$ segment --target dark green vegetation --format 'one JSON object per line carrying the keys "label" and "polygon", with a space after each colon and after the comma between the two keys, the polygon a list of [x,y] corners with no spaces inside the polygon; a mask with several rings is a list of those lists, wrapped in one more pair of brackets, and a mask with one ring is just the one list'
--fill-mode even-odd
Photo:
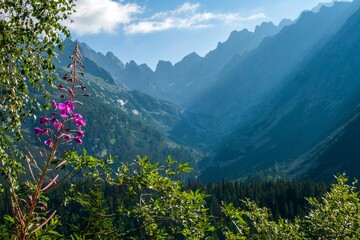
{"label": "dark green vegetation", "polygon": [[303,217],[308,211],[309,206],[305,198],[312,197],[319,197],[328,190],[328,186],[323,183],[314,182],[310,180],[304,181],[265,180],[256,180],[246,183],[239,181],[227,181],[223,180],[221,183],[215,184],[209,184],[205,186],[201,184],[189,183],[188,187],[191,189],[201,188],[208,196],[206,199],[210,214],[214,216],[221,217],[221,205],[224,203],[233,203],[235,207],[244,207],[240,200],[243,199],[250,199],[254,201],[262,207],[266,207],[271,210],[273,219],[283,218],[292,220],[296,217]]}
{"label": "dark green vegetation", "polygon": [[[204,186],[192,183],[185,188],[181,181],[172,179],[189,170],[186,164],[178,164],[168,157],[166,166],[151,164],[146,157],[130,164],[124,164],[116,171],[110,169],[112,160],[100,161],[90,156],[73,156],[79,162],[90,162],[92,166],[99,170],[83,175],[81,182],[69,188],[68,184],[64,184],[51,194],[49,209],[58,209],[63,223],[56,228],[58,233],[52,230],[53,238],[60,233],[76,239],[240,239],[357,239],[360,233],[358,228],[359,220],[360,195],[355,186],[347,183],[347,178],[343,176],[337,177],[337,183],[332,185],[329,191],[326,185],[312,182],[256,181],[249,184],[238,182],[222,182],[221,184]],[[8,239],[12,231],[0,231],[2,239]],[[241,201],[237,198],[252,197],[255,201],[247,199]],[[2,228],[11,227],[11,223],[7,222]],[[1,204],[2,211],[7,207]],[[270,210],[266,207],[273,209],[273,215]],[[185,190],[191,187],[195,190]],[[310,197],[306,201],[303,197]]]}

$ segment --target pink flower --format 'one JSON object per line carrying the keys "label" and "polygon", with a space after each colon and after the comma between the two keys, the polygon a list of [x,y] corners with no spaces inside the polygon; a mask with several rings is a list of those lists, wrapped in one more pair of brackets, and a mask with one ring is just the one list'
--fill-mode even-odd
{"label": "pink flower", "polygon": [[43,129],[41,129],[37,127],[34,128],[34,133],[37,135],[44,135],[48,133],[48,129],[47,128]]}
{"label": "pink flower", "polygon": [[76,124],[78,127],[82,127],[86,125],[86,121],[83,119],[78,119],[77,121],[76,119]]}
{"label": "pink flower", "polygon": [[62,123],[61,123],[58,121],[57,121],[53,124],[57,129],[59,132],[62,127]]}
{"label": "pink flower", "polygon": [[80,136],[77,136],[73,139],[79,144],[83,143],[82,142],[82,140]]}
{"label": "pink flower", "polygon": [[84,131],[80,130],[76,130],[77,135],[81,138],[85,137],[84,136]]}
{"label": "pink flower", "polygon": [[77,114],[73,114],[73,118],[74,120],[78,119],[82,119],[83,118],[81,114],[79,114],[75,113]]}
{"label": "pink flower", "polygon": [[51,103],[54,110],[57,110],[57,104],[55,100],[51,100]]}
{"label": "pink flower", "polygon": [[54,145],[53,146],[53,142],[50,138],[49,140],[45,140],[44,143],[46,145],[52,148]]}
{"label": "pink flower", "polygon": [[69,114],[72,114],[74,109],[75,109],[75,104],[74,104],[70,101],[66,101],[63,103],[59,103],[58,105],[58,109],[61,110],[61,117],[66,118],[67,118]]}
{"label": "pink flower", "polygon": [[37,135],[41,133],[42,131],[43,130],[38,127],[35,127],[34,129],[34,133]]}
{"label": "pink flower", "polygon": [[61,136],[67,141],[71,140],[71,136],[67,134],[62,134]]}
{"label": "pink flower", "polygon": [[82,115],[78,114],[73,114],[73,121],[75,121],[75,122],[78,127],[82,127],[86,125],[86,121],[83,119]]}
{"label": "pink flower", "polygon": [[55,117],[52,117],[52,122],[54,126],[55,127],[56,127],[58,131],[60,131],[63,125],[63,124],[58,121]]}
{"label": "pink flower", "polygon": [[40,124],[45,124],[51,119],[47,118],[43,118],[45,117],[41,118],[40,118],[39,122],[40,120]]}

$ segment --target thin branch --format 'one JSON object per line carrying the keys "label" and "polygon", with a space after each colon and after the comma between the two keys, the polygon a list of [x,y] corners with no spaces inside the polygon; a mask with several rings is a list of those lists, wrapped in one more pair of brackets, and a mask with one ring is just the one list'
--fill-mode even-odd
{"label": "thin branch", "polygon": [[57,211],[55,210],[44,222],[30,233],[31,234],[33,234],[47,224],[50,220],[51,219],[53,218]]}

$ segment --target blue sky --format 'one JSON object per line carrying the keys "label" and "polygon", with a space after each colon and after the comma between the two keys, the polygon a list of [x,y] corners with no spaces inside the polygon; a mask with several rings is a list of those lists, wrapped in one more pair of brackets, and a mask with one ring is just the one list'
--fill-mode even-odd
{"label": "blue sky", "polygon": [[266,21],[271,21],[277,25],[281,19],[287,18],[294,19],[304,10],[311,9],[321,2],[331,2],[326,0],[204,0],[190,1],[172,0],[77,0],[76,13],[71,17],[75,22],[69,25],[73,38],[86,43],[95,50],[104,53],[111,51],[125,63],[134,59],[138,64],[145,63],[154,69],[159,60],[167,60],[175,63],[191,52],[195,52],[202,56],[216,47],[217,43],[225,41],[229,35],[231,31],[246,28],[253,30],[256,25]]}

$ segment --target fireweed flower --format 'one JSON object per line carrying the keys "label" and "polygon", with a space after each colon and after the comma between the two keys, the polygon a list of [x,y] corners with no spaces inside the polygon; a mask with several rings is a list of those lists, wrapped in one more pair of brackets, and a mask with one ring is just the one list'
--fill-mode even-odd
{"label": "fireweed flower", "polygon": [[68,134],[62,134],[61,137],[63,137],[66,141],[70,141],[71,140],[71,136]]}
{"label": "fireweed flower", "polygon": [[57,110],[57,104],[55,100],[51,100],[51,103],[54,110]]}
{"label": "fireweed flower", "polygon": [[[81,85],[75,85],[78,79],[77,74],[79,74],[84,77],[84,74],[81,72],[76,73],[76,69],[73,69],[62,78],[68,82],[71,82],[72,86],[62,84],[58,85],[58,90],[65,92],[59,97],[62,99],[66,98],[68,99],[62,102],[57,102],[54,100],[50,100],[50,102],[54,111],[50,118],[44,117],[40,118],[40,124],[45,125],[49,128],[44,129],[38,128],[34,128],[34,133],[39,136],[45,135],[52,136],[51,139],[48,139],[43,142],[46,145],[52,148],[54,145],[58,146],[64,141],[69,142],[67,141],[73,140],[79,144],[81,144],[84,136],[84,132],[81,128],[85,126],[86,122],[82,115],[74,112],[76,104],[82,105],[82,103],[73,99],[77,96],[75,93],[77,89],[86,90],[86,87]],[[79,59],[74,58],[74,62]],[[69,67],[76,66],[75,64]],[[82,67],[82,64],[77,65]],[[79,96],[86,96],[83,94]],[[65,94],[66,91],[69,94]],[[79,81],[84,84],[81,80]]]}
{"label": "fireweed flower", "polygon": [[46,145],[52,148],[54,145],[52,140],[50,138],[49,140],[45,140],[44,143]]}
{"label": "fireweed flower", "polygon": [[55,126],[57,130],[60,131],[63,125],[64,124],[60,123],[54,116],[51,118],[52,124],[53,122],[54,128]]}
{"label": "fireweed flower", "polygon": [[59,103],[58,105],[58,109],[61,111],[61,115],[60,116],[64,118],[67,118],[69,114],[72,114],[74,109],[75,109],[75,104],[72,102],[68,100],[63,103]]}
{"label": "fireweed flower", "polygon": [[80,136],[76,136],[74,139],[77,143],[81,144],[82,142],[82,140]]}
{"label": "fireweed flower", "polygon": [[37,135],[44,135],[48,133],[48,129],[47,128],[43,129],[39,128],[40,127],[35,127],[34,129],[34,133]]}
{"label": "fireweed flower", "polygon": [[40,123],[41,124],[45,124],[51,119],[43,117],[42,118],[41,117],[39,121]]}
{"label": "fireweed flower", "polygon": [[84,136],[84,131],[80,130],[76,130],[77,135],[81,138],[85,137]]}
{"label": "fireweed flower", "polygon": [[73,120],[76,124],[78,127],[82,127],[86,125],[86,121],[83,119],[82,115],[78,114],[73,114]]}
{"label": "fireweed flower", "polygon": [[[47,226],[51,219],[55,219],[57,210],[52,210],[47,208],[47,201],[43,198],[46,190],[58,187],[59,183],[68,178],[75,176],[71,170],[69,174],[57,174],[60,166],[76,170],[75,166],[71,164],[67,166],[68,157],[67,153],[72,151],[72,145],[77,143],[81,145],[84,132],[81,127],[85,126],[86,122],[80,114],[74,113],[75,108],[75,104],[83,104],[74,99],[79,96],[86,96],[76,94],[77,89],[85,90],[86,88],[80,85],[75,85],[77,81],[84,83],[77,75],[85,76],[82,72],[76,72],[82,70],[82,57],[77,44],[75,50],[71,57],[73,61],[72,68],[64,77],[66,84],[62,85],[57,88],[63,93],[60,97],[62,102],[56,102],[54,99],[49,102],[52,107],[51,112],[48,116],[40,116],[39,123],[44,127],[35,127],[33,130],[36,137],[41,145],[38,150],[39,155],[39,159],[44,161],[44,164],[37,164],[37,155],[31,153],[26,147],[26,161],[31,177],[27,178],[24,185],[28,188],[26,192],[27,196],[22,194],[17,194],[17,189],[13,189],[14,193],[11,199],[13,202],[12,208],[14,216],[14,223],[18,224],[15,238],[18,239],[40,234]],[[17,204],[18,200],[26,202],[24,204]],[[57,180],[60,175],[61,180]],[[32,184],[28,184],[31,180]]]}
{"label": "fireweed flower", "polygon": [[37,135],[40,134],[41,130],[39,127],[35,127],[34,129],[34,133]]}

